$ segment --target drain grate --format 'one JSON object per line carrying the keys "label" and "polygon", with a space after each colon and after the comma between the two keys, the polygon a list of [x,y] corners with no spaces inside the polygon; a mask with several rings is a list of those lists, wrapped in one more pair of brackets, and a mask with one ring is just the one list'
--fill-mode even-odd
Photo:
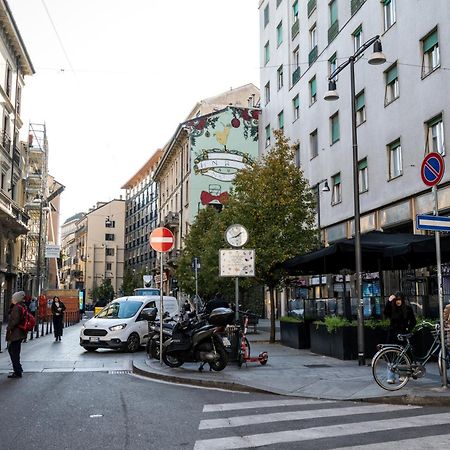
{"label": "drain grate", "polygon": [[325,364],[305,364],[304,367],[315,369],[313,368],[328,368],[332,367],[332,366]]}
{"label": "drain grate", "polygon": [[109,373],[108,374],[118,375],[127,374],[132,374],[132,370],[111,370],[107,372]]}

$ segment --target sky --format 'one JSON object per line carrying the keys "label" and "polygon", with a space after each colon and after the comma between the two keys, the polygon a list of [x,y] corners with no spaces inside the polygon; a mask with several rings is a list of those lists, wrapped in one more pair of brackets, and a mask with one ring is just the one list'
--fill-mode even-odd
{"label": "sky", "polygon": [[31,59],[36,73],[26,79],[22,97],[23,103],[21,139],[26,140],[29,123],[45,123],[49,145],[49,172],[66,188],[61,197],[61,223],[78,212],[87,211],[99,201],[109,201],[126,193],[121,188],[144,164],[157,148],[162,148],[198,101],[248,83],[253,83],[259,87],[259,18],[258,0],[13,0],[7,0]]}

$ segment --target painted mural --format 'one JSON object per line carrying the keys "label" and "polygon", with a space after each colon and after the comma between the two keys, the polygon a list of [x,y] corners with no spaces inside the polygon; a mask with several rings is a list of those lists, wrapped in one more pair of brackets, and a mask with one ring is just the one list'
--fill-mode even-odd
{"label": "painted mural", "polygon": [[260,109],[229,107],[214,114],[203,116],[187,122],[190,137],[192,174],[190,179],[189,194],[191,223],[200,208],[209,205],[224,205],[228,199],[231,184],[238,170],[248,167],[258,154],[258,122]]}

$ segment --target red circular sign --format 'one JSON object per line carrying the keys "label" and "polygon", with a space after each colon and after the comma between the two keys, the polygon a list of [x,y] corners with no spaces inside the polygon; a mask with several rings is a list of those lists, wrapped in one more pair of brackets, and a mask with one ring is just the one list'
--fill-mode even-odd
{"label": "red circular sign", "polygon": [[433,186],[439,183],[443,176],[445,168],[444,160],[440,154],[435,152],[427,154],[422,163],[421,169],[421,173],[422,181],[428,186]]}
{"label": "red circular sign", "polygon": [[174,236],[170,229],[163,227],[155,228],[150,235],[149,242],[150,240],[150,246],[156,251],[164,253],[169,251],[173,248],[174,244]]}

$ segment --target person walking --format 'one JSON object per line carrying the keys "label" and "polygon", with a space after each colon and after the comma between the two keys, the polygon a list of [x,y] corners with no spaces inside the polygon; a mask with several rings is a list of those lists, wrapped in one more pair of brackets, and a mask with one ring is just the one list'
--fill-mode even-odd
{"label": "person walking", "polygon": [[53,322],[55,341],[60,341],[63,333],[63,322],[64,312],[66,308],[63,302],[59,298],[57,295],[53,299],[51,306],[51,310],[53,318]]}
{"label": "person walking", "polygon": [[17,291],[12,296],[8,324],[6,334],[6,340],[8,344],[8,350],[12,364],[13,372],[7,376],[10,378],[21,378],[23,370],[20,361],[21,343],[26,337],[26,332],[18,326],[23,320],[23,314],[26,307],[24,301],[25,295],[25,291]]}
{"label": "person walking", "polygon": [[[398,334],[404,334],[411,333],[416,324],[416,320],[412,307],[406,304],[404,294],[400,292],[396,292],[395,294],[390,296],[384,310],[384,316],[390,320],[390,324],[388,330],[387,343],[402,344],[397,338]],[[388,370],[388,377],[387,382],[391,384],[395,384],[395,375],[392,371]],[[401,376],[399,381],[403,381]]]}

